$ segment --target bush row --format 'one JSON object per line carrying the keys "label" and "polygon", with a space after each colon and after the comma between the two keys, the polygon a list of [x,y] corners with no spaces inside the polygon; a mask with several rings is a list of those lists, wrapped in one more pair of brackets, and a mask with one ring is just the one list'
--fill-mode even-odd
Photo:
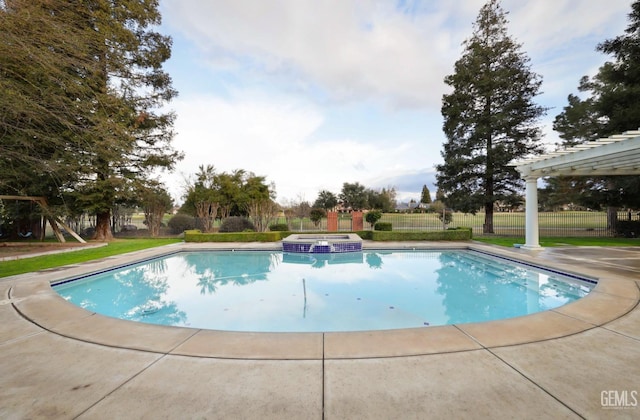
{"label": "bush row", "polygon": [[274,242],[279,241],[291,234],[291,232],[276,231],[274,232],[244,232],[222,233],[202,233],[198,230],[185,231],[185,242]]}
{"label": "bush row", "polygon": [[[172,233],[177,234],[181,233],[185,231],[197,229],[202,227],[200,222],[195,217],[181,213],[175,215],[168,221],[168,225],[171,229]],[[219,229],[220,232],[234,232],[255,231],[255,226],[248,218],[243,217],[232,216],[224,219]]]}
{"label": "bush row", "polygon": [[377,231],[392,231],[392,223],[384,222],[379,222],[374,225],[374,229]]}
{"label": "bush row", "polygon": [[616,223],[616,234],[618,237],[635,238],[640,238],[640,221],[630,221],[618,220]]}
{"label": "bush row", "polygon": [[421,231],[411,232],[389,231],[366,231],[358,232],[356,233],[364,239],[376,241],[464,241],[472,239],[472,230],[469,228],[455,228],[441,231]]}
{"label": "bush row", "polygon": [[[457,228],[440,231],[408,232],[392,231],[363,231],[355,232],[363,239],[377,241],[464,241],[472,239],[472,230],[469,228]],[[288,231],[258,232],[214,233],[202,233],[197,230],[185,231],[185,242],[274,242],[282,240],[294,232]],[[317,234],[329,234],[337,232],[313,232]]]}

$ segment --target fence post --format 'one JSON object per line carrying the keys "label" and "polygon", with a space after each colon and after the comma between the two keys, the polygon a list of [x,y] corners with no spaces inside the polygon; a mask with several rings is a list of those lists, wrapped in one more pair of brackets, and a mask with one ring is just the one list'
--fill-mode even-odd
{"label": "fence post", "polygon": [[351,230],[354,231],[362,231],[363,229],[363,213],[360,211],[353,211],[352,214],[352,226]]}
{"label": "fence post", "polygon": [[327,212],[327,231],[332,232],[337,232],[338,230],[338,223],[337,212]]}

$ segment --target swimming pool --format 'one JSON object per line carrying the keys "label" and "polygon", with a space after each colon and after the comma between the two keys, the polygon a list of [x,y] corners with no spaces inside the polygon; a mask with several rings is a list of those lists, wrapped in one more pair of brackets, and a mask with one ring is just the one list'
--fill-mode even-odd
{"label": "swimming pool", "polygon": [[55,290],[66,299],[88,310],[113,317],[157,324],[236,331],[356,331],[407,328],[493,320],[519,316],[555,308],[585,296],[594,287],[592,283],[470,251],[412,251],[368,250],[360,253],[317,255],[283,253],[279,251],[197,252],[181,252],[54,286]]}

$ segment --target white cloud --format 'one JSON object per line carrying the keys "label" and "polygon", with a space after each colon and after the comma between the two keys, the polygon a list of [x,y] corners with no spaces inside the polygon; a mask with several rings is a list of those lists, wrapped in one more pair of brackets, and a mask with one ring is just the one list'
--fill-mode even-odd
{"label": "white cloud", "polygon": [[[621,34],[626,26],[627,13],[631,10],[631,0],[618,0],[611,2],[596,2],[576,0],[556,0],[552,2],[522,2],[511,0],[505,2],[505,8],[512,8],[509,17],[511,23],[509,28],[514,37],[523,44],[523,49],[532,59],[535,71],[543,76],[543,90],[552,102],[565,99],[569,93],[575,93],[581,76],[595,74],[600,66],[610,58],[595,51],[597,44],[607,39]],[[558,108],[554,113],[561,112]]]}
{"label": "white cloud", "polygon": [[[188,41],[172,74],[177,88],[188,92],[172,105],[177,114],[175,147],[186,152],[186,160],[178,164],[178,171],[192,175],[200,164],[213,164],[220,172],[241,168],[275,181],[279,200],[302,197],[312,202],[321,188],[339,193],[343,182],[360,182],[370,187],[385,187],[397,182],[399,191],[428,183],[432,176],[431,167],[440,161],[443,138],[439,116],[442,94],[448,89],[443,80],[462,53],[461,43],[472,34],[472,25],[485,0],[438,0],[410,1],[402,9],[394,2],[371,0],[262,0],[161,0],[166,28]],[[543,76],[543,94],[539,99],[543,106],[555,107],[544,120],[548,143],[557,138],[551,131],[553,116],[560,112],[568,94],[575,92],[580,76],[593,73],[607,58],[594,50],[597,43],[623,32],[632,0],[597,1],[565,0],[530,2],[503,0],[503,8],[508,11],[509,31],[532,59],[533,70]],[[349,103],[348,119],[340,113],[338,103]],[[378,120],[371,124],[372,113]]]}
{"label": "white cloud", "polygon": [[[393,106],[439,106],[442,93],[447,90],[442,78],[453,71],[453,63],[460,55],[462,41],[471,35],[473,23],[484,0],[459,0],[416,2],[407,8],[416,10],[415,15],[396,8],[393,2],[344,0],[321,1],[277,0],[256,2],[252,0],[165,0],[166,17],[170,23],[196,42],[211,65],[218,71],[249,72],[297,87],[320,86],[333,100],[356,100],[375,98]],[[591,37],[600,41],[615,27],[617,33],[625,21],[631,0],[611,2],[589,2],[581,0],[559,0],[539,2],[524,2],[517,0],[504,0],[503,7],[509,14],[509,32],[519,41],[524,43],[524,49],[550,75],[544,78],[552,83],[568,66],[572,69],[582,61],[573,59],[584,55],[584,51],[572,48],[573,41]]]}
{"label": "white cloud", "polygon": [[194,0],[166,1],[172,25],[178,26],[217,62],[223,62],[228,69],[230,59],[235,61],[239,69],[248,62],[271,74],[278,73],[317,84],[328,91],[332,99],[347,100],[371,97],[388,98],[391,104],[437,104],[443,90],[442,79],[450,67],[449,61],[435,58],[450,55],[452,48],[450,35],[443,29],[442,15],[406,16],[393,9],[391,3],[341,0],[314,2],[287,0],[256,2],[248,0],[202,2]]}
{"label": "white cloud", "polygon": [[267,100],[259,95],[246,94],[229,100],[213,95],[204,95],[176,101],[173,105],[178,116],[175,127],[178,134],[174,142],[175,148],[185,151],[185,159],[177,165],[178,171],[187,175],[195,173],[199,165],[213,164],[218,171],[231,171],[235,169],[242,169],[271,178],[280,160],[292,153],[297,153],[302,144],[322,123],[322,116],[313,106],[297,103],[293,100]]}
{"label": "white cloud", "polygon": [[[177,101],[173,104],[178,116],[175,127],[178,134],[174,142],[175,148],[185,151],[185,159],[177,165],[177,172],[187,176],[195,174],[199,166],[211,164],[220,172],[242,169],[267,177],[267,182],[275,182],[279,200],[302,197],[310,202],[316,199],[318,190],[326,189],[338,194],[344,182],[361,182],[382,171],[403,169],[410,144],[389,142],[387,147],[349,138],[312,139],[312,134],[325,122],[322,113],[314,106],[289,97],[265,98],[258,94],[244,92],[238,93],[231,99],[208,95]],[[176,197],[181,195],[181,186],[174,175],[170,190]]]}
{"label": "white cloud", "polygon": [[504,1],[504,8],[511,11],[508,17],[512,22],[509,28],[519,41],[523,42],[526,50],[536,54],[551,51],[562,51],[566,54],[572,54],[577,51],[571,51],[566,48],[567,44],[575,40],[593,37],[597,42],[601,42],[611,33],[620,34],[626,25],[627,14],[631,9],[632,0],[596,1],[570,0],[562,0],[531,2],[523,2],[515,0]]}

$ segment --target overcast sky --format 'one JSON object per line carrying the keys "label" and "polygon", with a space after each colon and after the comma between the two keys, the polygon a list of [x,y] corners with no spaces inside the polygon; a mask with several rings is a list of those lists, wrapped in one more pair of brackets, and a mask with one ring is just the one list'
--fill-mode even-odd
{"label": "overcast sky", "polygon": [[[349,0],[159,0],[163,17],[162,32],[173,37],[173,54],[166,66],[180,95],[169,107],[177,113],[175,147],[186,154],[173,174],[162,176],[175,198],[180,199],[184,177],[195,173],[199,165],[213,164],[219,172],[243,168],[276,184],[277,202],[315,200],[320,189],[340,193],[343,182],[359,182],[370,188],[395,187],[400,200],[418,199],[424,184],[435,194],[435,165],[442,162],[441,151],[445,138],[442,132],[441,98],[448,90],[443,80],[462,53],[461,43],[472,35],[472,25],[485,0],[401,0],[395,1]],[[581,75],[592,75],[609,58],[595,51],[596,44],[623,33],[633,0],[502,0],[502,6],[508,13],[508,31],[530,58],[532,70],[543,77],[542,94],[536,99],[540,105],[552,108],[542,122],[549,149],[559,140],[550,125],[566,103],[567,94],[575,93]]]}

